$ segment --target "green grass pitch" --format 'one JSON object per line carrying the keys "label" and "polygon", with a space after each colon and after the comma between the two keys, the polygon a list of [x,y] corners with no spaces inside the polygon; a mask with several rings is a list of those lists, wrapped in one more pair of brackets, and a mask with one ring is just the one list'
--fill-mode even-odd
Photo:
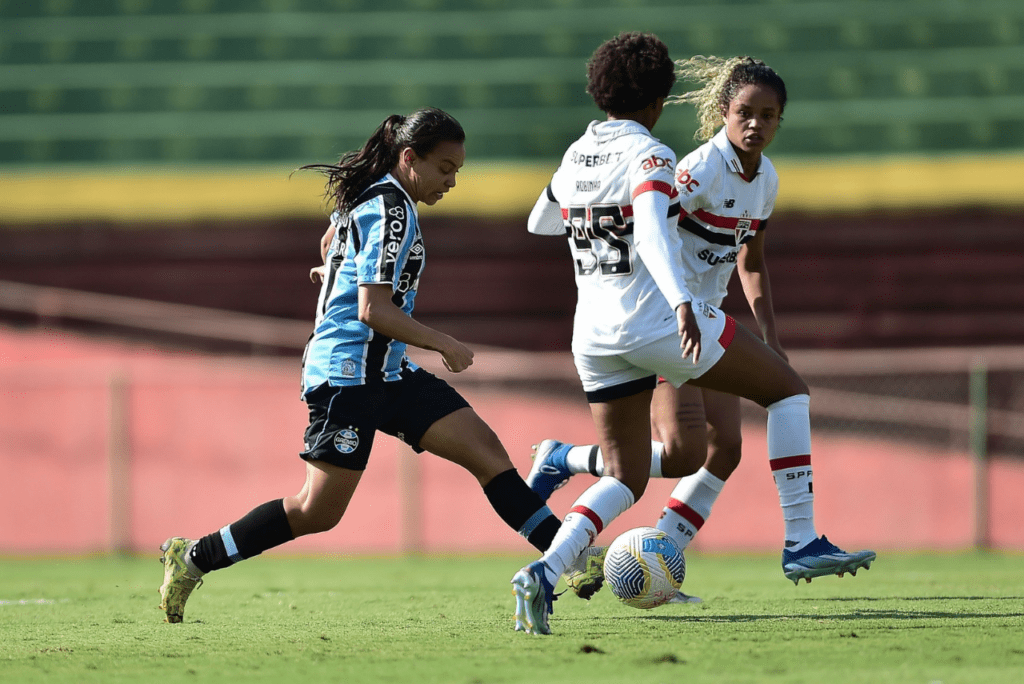
{"label": "green grass pitch", "polygon": [[189,601],[183,625],[165,624],[157,607],[161,568],[155,557],[125,558],[0,559],[0,682],[25,682],[247,682],[546,683],[775,682],[963,684],[1024,682],[1024,555],[995,553],[902,554],[882,552],[872,569],[852,578],[820,578],[797,587],[783,578],[777,556],[689,556],[686,590],[704,597],[705,603],[638,611],[619,604],[606,589],[588,603],[567,594],[555,602],[551,637],[526,635],[512,631],[513,598],[508,580],[530,557],[325,558],[265,557],[210,575]]}

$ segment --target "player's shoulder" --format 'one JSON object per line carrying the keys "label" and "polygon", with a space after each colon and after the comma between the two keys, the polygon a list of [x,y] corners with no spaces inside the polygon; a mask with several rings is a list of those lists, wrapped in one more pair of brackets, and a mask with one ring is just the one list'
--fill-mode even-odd
{"label": "player's shoulder", "polygon": [[717,176],[725,167],[726,161],[721,151],[710,141],[699,146],[682,157],[677,166],[678,171],[689,171],[691,175],[704,177]]}

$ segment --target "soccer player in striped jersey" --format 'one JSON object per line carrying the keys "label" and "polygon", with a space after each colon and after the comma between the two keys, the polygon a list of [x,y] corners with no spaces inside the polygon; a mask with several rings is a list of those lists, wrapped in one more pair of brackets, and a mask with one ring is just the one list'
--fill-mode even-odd
{"label": "soccer player in striped jersey", "polygon": [[[768,457],[775,463],[782,504],[804,515],[814,500],[809,483],[810,430],[807,385],[780,354],[722,312],[708,294],[684,260],[684,250],[693,247],[676,226],[677,217],[710,217],[691,196],[698,185],[666,185],[660,161],[674,159],[670,150],[650,137],[676,77],[665,46],[651,34],[623,34],[599,47],[588,64],[588,90],[609,120],[592,123],[583,137],[571,145],[549,185],[531,212],[528,229],[535,234],[566,234],[575,258],[579,298],[574,322],[573,355],[595,420],[600,452],[588,447],[582,453],[601,456],[600,479],[577,499],[547,552],[512,578],[517,600],[517,629],[548,634],[553,587],[559,576],[588,557],[589,570],[578,574],[577,593],[589,597],[600,585],[601,554],[589,548],[604,527],[641,497],[651,471],[651,402],[660,375],[673,389],[687,385],[745,397],[768,409]],[[802,541],[793,547],[810,553],[783,551],[785,574],[808,577],[834,573],[836,558],[853,570],[874,560],[874,553],[847,554],[813,535],[813,524],[803,517],[798,526]],[[547,452],[539,454],[528,480],[545,498],[571,474],[564,460],[572,445],[542,445]],[[761,114],[742,109],[748,124],[729,123],[730,111],[719,110],[729,129],[742,130],[752,153],[756,136],[764,140]],[[739,239],[755,234],[753,221],[745,217],[732,228],[747,230]],[[738,163],[750,157],[746,149],[733,155]],[[748,170],[752,176],[761,167],[756,163]],[[679,538],[677,527],[666,530]]]}
{"label": "soccer player in striped jersey", "polygon": [[160,601],[168,622],[181,622],[186,601],[205,573],[227,567],[303,535],[330,530],[340,521],[365,469],[377,430],[400,438],[417,452],[430,451],[471,471],[499,516],[542,552],[548,547],[560,523],[541,498],[524,483],[496,435],[449,383],[416,366],[406,355],[407,344],[437,352],[450,372],[459,373],[473,364],[473,352],[458,340],[415,321],[411,316],[425,256],[416,204],[433,205],[456,185],[456,175],[465,161],[464,132],[458,121],[439,109],[421,109],[408,116],[390,115],[359,151],[346,153],[336,165],[307,165],[326,174],[328,194],[337,206],[325,237],[325,263],[315,325],[303,360],[302,397],[309,407],[310,421],[305,433],[305,482],[298,494],[262,504],[237,521],[199,539],[172,537],[161,546],[165,571]]}

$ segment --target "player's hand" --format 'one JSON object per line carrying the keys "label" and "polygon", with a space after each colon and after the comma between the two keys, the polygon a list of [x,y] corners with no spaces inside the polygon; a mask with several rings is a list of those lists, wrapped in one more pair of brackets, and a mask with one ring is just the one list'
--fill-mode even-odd
{"label": "player's hand", "polygon": [[474,352],[463,344],[453,338],[448,337],[444,346],[439,351],[442,357],[445,368],[451,372],[456,373],[461,372],[473,364]]}
{"label": "player's hand", "polygon": [[695,364],[699,361],[701,349],[701,333],[692,309],[691,302],[685,302],[676,308],[677,323],[683,360],[692,355],[692,359]]}
{"label": "player's hand", "polygon": [[314,267],[310,269],[309,276],[313,283],[320,283],[325,279],[326,275],[326,265],[319,265],[321,266]]}

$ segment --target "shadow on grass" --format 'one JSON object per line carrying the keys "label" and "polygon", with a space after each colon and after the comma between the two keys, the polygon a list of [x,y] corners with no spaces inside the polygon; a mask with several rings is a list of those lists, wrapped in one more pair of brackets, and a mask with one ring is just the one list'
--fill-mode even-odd
{"label": "shadow on grass", "polygon": [[[700,623],[733,623],[784,620],[857,621],[868,620],[936,620],[959,619],[1003,619],[1024,617],[1024,612],[1017,610],[1004,612],[990,611],[986,612],[901,609],[861,609],[843,613],[797,612],[792,613],[692,615],[639,614],[621,618],[617,616],[611,619],[647,620]],[[892,603],[930,601],[991,601],[995,602],[1012,601],[1015,609],[1024,601],[1024,597],[1016,596],[989,597],[985,596],[940,596],[936,597],[898,597],[880,598],[872,597],[850,598],[801,598],[796,600],[802,602],[824,603],[837,602],[881,602]]]}

